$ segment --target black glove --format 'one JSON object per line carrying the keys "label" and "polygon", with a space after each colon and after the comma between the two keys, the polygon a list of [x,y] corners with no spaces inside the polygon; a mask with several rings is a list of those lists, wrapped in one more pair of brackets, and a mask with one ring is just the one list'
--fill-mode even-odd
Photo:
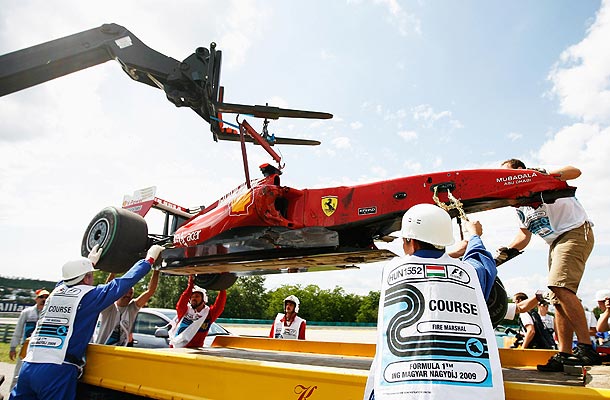
{"label": "black glove", "polygon": [[496,265],[497,266],[498,266],[513,258],[524,252],[518,250],[514,248],[501,247],[497,251],[495,259]]}

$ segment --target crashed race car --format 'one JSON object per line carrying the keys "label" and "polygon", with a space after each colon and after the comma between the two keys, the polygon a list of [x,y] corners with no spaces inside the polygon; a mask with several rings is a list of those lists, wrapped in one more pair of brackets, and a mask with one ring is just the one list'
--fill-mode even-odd
{"label": "crashed race car", "polygon": [[[213,139],[241,142],[246,182],[204,209],[189,209],[155,197],[154,189],[139,191],[120,208],[108,207],[96,215],[88,226],[82,241],[81,252],[86,256],[96,243],[104,249],[97,267],[110,272],[124,272],[154,243],[167,246],[160,258],[162,272],[175,275],[198,274],[198,284],[209,289],[224,289],[230,287],[240,275],[343,269],[391,258],[394,254],[375,245],[376,240],[391,240],[390,234],[398,230],[402,214],[416,203],[432,203],[447,209],[453,217],[465,218],[465,214],[507,206],[532,205],[574,195],[575,189],[556,177],[531,170],[473,170],[438,172],[359,185],[316,189],[299,189],[280,185],[281,168],[266,164],[261,167],[263,178],[254,181],[249,175],[245,143],[252,142],[263,147],[280,167],[280,157],[271,149],[275,144],[318,145],[316,140],[277,137],[268,132],[269,119],[288,118],[330,119],[331,113],[286,109],[265,105],[247,105],[224,102],[224,87],[219,84],[222,54],[213,41],[208,48],[199,47],[181,62],[148,47],[126,28],[116,24],[105,24],[99,27],[0,56],[0,97],[114,59],[132,80],[163,91],[168,100],[177,107],[189,107],[209,124]],[[162,233],[149,233],[144,217],[153,206],[166,214]],[[232,125],[223,119],[223,113],[247,115],[265,120],[260,134],[243,119]],[[506,304],[506,293],[499,291],[492,294],[502,305]]]}
{"label": "crashed race car", "polygon": [[[531,170],[486,169],[440,172],[381,181],[367,184],[316,189],[298,189],[280,185],[281,170],[267,164],[261,168],[265,177],[240,186],[201,211],[191,210],[155,197],[153,188],[136,192],[132,198],[126,198],[122,209],[114,207],[103,209],[89,224],[82,242],[82,254],[86,255],[97,243],[105,249],[98,266],[106,271],[123,272],[145,253],[146,249],[153,243],[168,245],[161,255],[163,273],[177,275],[197,274],[206,280],[200,283],[211,289],[227,288],[241,275],[301,272],[350,268],[362,264],[386,260],[395,256],[391,251],[376,248],[375,240],[391,240],[390,234],[400,229],[401,216],[413,205],[423,203],[437,204],[448,210],[453,217],[508,206],[532,205],[574,195],[575,189],[556,177]],[[144,217],[153,206],[166,214],[164,232],[150,235]]]}

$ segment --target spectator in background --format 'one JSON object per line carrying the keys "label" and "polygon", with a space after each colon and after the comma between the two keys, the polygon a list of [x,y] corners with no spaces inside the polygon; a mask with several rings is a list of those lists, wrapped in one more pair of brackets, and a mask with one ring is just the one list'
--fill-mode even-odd
{"label": "spectator in background", "polygon": [[215,303],[211,306],[207,306],[208,297],[205,289],[199,287],[194,284],[194,275],[190,275],[187,287],[180,297],[176,305],[177,316],[173,326],[169,333],[170,337],[170,347],[181,348],[185,347],[190,348],[202,347],[211,325],[223,312],[226,302],[226,290],[221,290],[216,298]]}
{"label": "spectator in background", "polygon": [[554,333],[554,318],[552,315],[548,314],[549,308],[549,303],[543,302],[545,303],[539,303],[538,306],[538,312],[543,323],[546,329],[552,333],[553,331]]}
{"label": "spectator in background", "polygon": [[[534,324],[533,318],[529,312],[519,312],[519,321],[520,327],[523,333],[523,339],[522,348],[530,348],[536,334],[536,330]],[[517,306],[517,310],[519,310],[519,304],[523,302],[528,299],[528,296],[522,292],[514,294],[513,299],[514,302]]]}
{"label": "spectator in background", "polygon": [[35,291],[35,305],[23,309],[19,316],[10,345],[9,356],[11,360],[16,360],[16,364],[14,372],[14,376],[11,385],[11,389],[16,385],[19,373],[22,363],[21,357],[18,357],[16,352],[17,346],[22,345],[26,339],[30,337],[35,328],[41,312],[44,306],[46,300],[49,296],[49,292],[45,289],[39,289]]}
{"label": "spectator in background", "polygon": [[278,313],[272,326],[269,336],[270,338],[287,339],[294,339],[305,340],[306,320],[305,320],[298,316],[300,305],[299,299],[295,295],[290,295],[284,299],[284,313]]}
{"label": "spectator in background", "polygon": [[597,341],[596,343],[597,327],[597,320],[594,314],[585,307],[585,314],[587,321],[587,325],[589,329],[589,332],[590,338],[594,348],[596,347]]}
{"label": "spectator in background", "polygon": [[[96,337],[93,343],[120,346],[132,346],[132,331],[135,320],[139,310],[143,307],[154,294],[157,289],[160,271],[154,270],[147,289],[139,296],[133,300],[134,289],[132,288],[114,303],[102,311],[99,318],[100,326]],[[112,272],[108,277],[106,283],[114,279],[115,275]]]}
{"label": "spectator in background", "polygon": [[609,323],[610,311],[610,290],[601,290],[596,293],[596,299],[598,306],[602,312],[597,323],[597,331],[605,334],[604,341],[607,341],[608,337],[608,331],[610,331]]}
{"label": "spectator in background", "polygon": [[534,296],[530,298],[524,293],[520,292],[512,296],[516,306],[516,312],[519,313],[519,323],[521,328],[524,333],[522,348],[545,349],[557,349],[557,345],[553,333],[553,329],[547,329],[539,313],[535,309],[537,305],[539,309],[545,307],[545,312],[548,311],[548,303],[543,295],[543,291],[538,290]]}

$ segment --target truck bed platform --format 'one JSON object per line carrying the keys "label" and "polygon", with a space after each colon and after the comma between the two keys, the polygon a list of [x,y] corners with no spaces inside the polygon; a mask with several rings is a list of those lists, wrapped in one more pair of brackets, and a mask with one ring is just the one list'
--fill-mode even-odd
{"label": "truck bed platform", "polygon": [[[217,338],[212,348],[150,350],[94,345],[89,345],[88,362],[82,382],[86,384],[81,389],[94,389],[99,392],[95,398],[100,399],[105,391],[112,398],[203,399],[234,399],[251,398],[280,399],[361,399],[376,345],[368,344],[304,341],[285,341],[270,339],[227,336]],[[591,399],[610,399],[610,365],[590,367],[584,382],[582,377],[558,373],[540,373],[534,365],[545,362],[554,352],[543,350],[500,349],[507,400],[521,400],[551,398],[555,400]],[[117,398],[117,392],[124,394]]]}

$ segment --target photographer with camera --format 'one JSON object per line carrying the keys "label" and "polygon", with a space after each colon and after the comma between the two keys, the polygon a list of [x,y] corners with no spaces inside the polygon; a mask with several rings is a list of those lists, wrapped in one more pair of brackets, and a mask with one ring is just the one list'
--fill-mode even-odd
{"label": "photographer with camera", "polygon": [[513,299],[516,305],[516,310],[519,314],[519,323],[523,333],[523,339],[522,348],[545,349],[556,349],[557,347],[551,330],[547,329],[539,313],[534,308],[538,305],[543,304],[548,311],[548,303],[543,297],[541,292],[537,292],[535,297],[529,298],[525,293],[519,292],[514,295]]}

